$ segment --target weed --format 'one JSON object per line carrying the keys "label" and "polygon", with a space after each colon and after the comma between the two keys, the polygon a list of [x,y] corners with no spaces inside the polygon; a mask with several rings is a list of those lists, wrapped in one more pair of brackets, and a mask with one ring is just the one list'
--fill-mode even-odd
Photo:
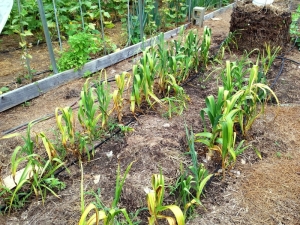
{"label": "weed", "polygon": [[276,156],[277,158],[281,158],[282,156],[281,152],[276,152]]}
{"label": "weed", "polygon": [[25,101],[22,105],[24,107],[29,107],[30,106],[30,102]]}
{"label": "weed", "polygon": [[0,88],[0,95],[4,93],[9,91],[9,88],[5,86],[4,86]]}
{"label": "weed", "polygon": [[92,76],[93,76],[92,72],[88,71],[86,71],[83,76],[83,78],[88,78]]}
{"label": "weed", "polygon": [[121,132],[125,134],[126,136],[126,133],[129,133],[134,131],[134,127],[133,129],[132,127],[121,124],[118,124],[119,129],[120,127]]}

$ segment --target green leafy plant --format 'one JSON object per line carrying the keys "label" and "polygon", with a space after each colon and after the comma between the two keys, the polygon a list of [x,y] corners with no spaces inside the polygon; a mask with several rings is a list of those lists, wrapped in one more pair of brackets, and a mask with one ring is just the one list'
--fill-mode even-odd
{"label": "green leafy plant", "polygon": [[55,111],[56,120],[57,126],[60,132],[60,137],[63,148],[67,153],[69,152],[76,156],[80,160],[82,160],[85,153],[88,157],[88,161],[90,158],[90,153],[88,147],[88,143],[90,143],[90,139],[89,136],[83,134],[83,135],[76,131],[75,120],[73,112],[71,107],[60,108],[58,107]]}
{"label": "green leafy plant", "polygon": [[236,41],[236,37],[238,34],[238,32],[236,31],[232,32],[229,32],[228,36],[226,38],[221,44],[217,54],[214,60],[219,61],[217,60],[222,60],[224,57],[225,51],[229,51],[229,53],[231,53],[230,46],[234,46],[237,50],[238,48],[238,46]]}
{"label": "green leafy plant", "polygon": [[237,147],[235,146],[236,138],[236,134],[233,130],[234,124],[231,117],[229,116],[228,115],[222,123],[222,131],[220,137],[217,141],[221,146],[221,147],[217,146],[218,151],[221,153],[222,161],[223,178],[224,176],[225,178],[225,169],[232,161],[233,163],[236,161],[236,157],[242,153],[243,153],[245,149],[250,146],[242,147],[242,146],[244,142],[244,140],[243,140],[239,143]]}
{"label": "green leafy plant", "polygon": [[168,47],[164,39],[164,34],[162,33],[161,32],[158,36],[159,44],[158,42],[157,49],[157,54],[159,58],[158,62],[158,66],[157,70],[158,74],[158,79],[159,93],[165,94],[165,93],[167,89],[167,77],[168,71],[166,67],[168,61],[169,55]]}
{"label": "green leafy plant", "polygon": [[186,127],[186,132],[189,149],[189,153],[192,159],[192,164],[189,168],[193,176],[193,182],[195,182],[195,184],[191,187],[195,190],[196,194],[195,197],[197,202],[199,203],[200,201],[200,197],[202,193],[204,187],[207,182],[213,175],[214,174],[209,175],[207,170],[205,169],[203,164],[199,164],[198,161],[197,154],[195,150],[194,142],[194,135],[192,131],[191,131],[190,135],[189,133],[187,128]]}
{"label": "green leafy plant", "polygon": [[162,100],[163,103],[167,103],[167,105],[168,109],[166,114],[168,118],[171,118],[173,114],[181,115],[183,112],[183,111],[187,106],[186,102],[190,99],[189,98],[182,87],[177,84],[175,78],[170,74],[169,74],[166,76],[170,79],[166,82],[168,82],[168,86],[166,95]]}
{"label": "green leafy plant", "polygon": [[68,42],[69,46],[69,49],[61,53],[61,55],[58,61],[58,67],[60,71],[64,71],[69,69],[73,69],[73,68],[77,70],[81,68],[88,60],[89,57],[91,53],[96,53],[97,51],[97,47],[96,42],[97,40],[95,36],[87,32],[80,32],[76,34],[75,34],[69,38]]}
{"label": "green leafy plant", "polygon": [[[255,119],[263,112],[265,103],[266,105],[267,96],[272,95],[278,103],[278,100],[274,92],[265,84],[259,83],[258,68],[258,63],[249,70],[249,76],[245,76],[243,67],[244,63],[231,67],[230,61],[226,61],[226,75],[222,75],[224,85],[227,90],[219,86],[218,97],[216,101],[213,96],[208,96],[205,101],[207,107],[200,111],[200,115],[203,121],[204,121],[204,115],[207,114],[212,129],[208,132],[204,123],[204,132],[196,134],[196,141],[205,144],[210,151],[207,156],[213,156],[212,151],[216,151],[220,154],[222,161],[223,176],[225,176],[225,168],[231,165],[236,161],[236,157],[244,151],[249,146],[242,147],[244,141],[241,141],[236,147],[236,134],[235,130],[237,125],[239,125],[242,135],[246,136],[247,132],[251,127]],[[271,54],[269,53],[270,60],[272,60]],[[260,103],[260,109],[258,106]]]}
{"label": "green leafy plant", "polygon": [[0,88],[0,95],[4,93],[9,91],[9,88],[5,86],[4,86]]}
{"label": "green leafy plant", "polygon": [[230,95],[232,95],[243,88],[247,82],[248,78],[248,74],[250,71],[250,64],[252,64],[252,62],[248,60],[248,55],[244,55],[242,59],[232,62],[231,63],[228,59],[226,62],[226,69],[221,72],[221,76],[222,82],[224,89],[229,91]]}
{"label": "green leafy plant", "polygon": [[155,71],[157,60],[156,56],[156,52],[155,50],[151,48],[147,48],[144,52],[143,50],[143,55],[140,60],[140,62],[138,65],[138,69],[137,71],[140,76],[141,81],[142,95],[143,93],[145,99],[151,107],[152,103],[151,98],[156,102],[160,103],[160,101],[156,96],[154,93],[154,85]]}
{"label": "green leafy plant", "polygon": [[[200,46],[200,40],[198,35],[197,35],[195,30],[191,30],[183,41],[184,45],[183,44],[184,49],[184,53],[186,56],[186,60],[187,60],[192,63],[190,64],[192,65],[186,66],[190,69],[194,69],[197,73],[200,62],[201,56],[204,60],[204,54],[208,55],[208,53],[210,45],[211,33],[209,28],[205,27],[204,30],[204,34],[202,43]],[[187,56],[191,56],[191,60],[189,57]],[[199,53],[201,50],[201,54]]]}
{"label": "green leafy plant", "polygon": [[174,1],[168,0],[163,0],[159,11],[159,15],[160,19],[159,18],[160,23],[159,24],[161,29],[164,30],[174,27],[174,26],[178,26],[178,24],[184,22],[187,16],[187,5],[185,0],[178,0]]}
{"label": "green leafy plant", "polygon": [[292,40],[298,48],[300,51],[300,31],[299,27],[300,11],[300,6],[299,4],[295,12],[292,12],[292,23],[290,25],[290,33],[292,37]]}
{"label": "green leafy plant", "polygon": [[157,32],[158,20],[158,5],[157,1],[153,0],[145,0],[144,3],[144,9],[146,17],[146,21],[144,31],[147,34],[153,35],[154,34]]}

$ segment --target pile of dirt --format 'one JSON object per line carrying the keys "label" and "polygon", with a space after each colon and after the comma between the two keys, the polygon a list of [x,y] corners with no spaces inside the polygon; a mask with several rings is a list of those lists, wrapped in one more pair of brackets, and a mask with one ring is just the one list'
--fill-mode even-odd
{"label": "pile of dirt", "polygon": [[290,41],[289,27],[291,23],[291,13],[288,8],[286,8],[280,4],[267,5],[263,7],[257,6],[252,3],[252,0],[247,0],[245,1],[238,1],[236,5],[233,10],[230,23],[230,31],[235,34],[236,41],[236,45],[232,47],[238,46],[239,50],[245,50],[250,51],[256,48],[263,50],[265,49],[265,43],[275,47],[280,46],[283,51],[287,48]]}

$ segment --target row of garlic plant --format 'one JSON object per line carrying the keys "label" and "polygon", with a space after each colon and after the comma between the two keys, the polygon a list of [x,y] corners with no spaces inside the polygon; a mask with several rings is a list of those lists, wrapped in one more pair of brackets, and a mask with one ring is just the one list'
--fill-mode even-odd
{"label": "row of garlic plant", "polygon": [[[179,39],[168,42],[164,42],[164,35],[162,34],[158,36],[158,44],[156,48],[149,48],[144,51],[139,63],[133,67],[133,80],[132,91],[130,99],[131,105],[130,109],[135,114],[136,108],[140,109],[142,103],[146,102],[151,106],[156,103],[160,104],[163,102],[169,105],[175,105],[181,109],[185,107],[185,102],[189,99],[180,85],[187,80],[192,72],[198,72],[199,66],[206,66],[208,62],[208,52],[211,40],[211,29],[205,26],[202,43],[201,43],[198,35],[191,30],[186,37],[183,36],[183,28],[180,33]],[[170,118],[173,112],[169,106],[168,114]],[[154,88],[158,85],[158,90]],[[158,97],[160,95],[162,99]]]}
{"label": "row of garlic plant", "polygon": [[[194,144],[194,136],[191,131],[191,135],[186,127],[186,132],[189,149],[188,153],[191,157],[193,164],[186,168],[185,169],[181,163],[180,169],[181,173],[174,185],[170,186],[171,192],[170,194],[176,195],[176,204],[166,205],[164,204],[165,190],[165,179],[162,173],[152,175],[151,184],[152,189],[145,188],[146,194],[147,208],[149,213],[148,222],[149,225],[159,224],[159,221],[166,220],[171,225],[175,224],[184,225],[186,220],[193,215],[195,206],[202,205],[200,200],[204,187],[213,175],[208,173],[208,170],[204,168],[203,164],[199,164]],[[118,206],[121,192],[126,178],[134,162],[132,162],[126,169],[122,179],[120,175],[120,168],[118,165],[115,189],[115,194],[111,206],[104,206],[100,201],[90,203],[86,208],[82,206],[82,215],[79,222],[79,225],[95,224],[97,225],[101,222],[105,225],[122,224],[118,217],[118,215],[122,213],[128,225],[136,224],[133,217],[132,219],[125,208],[120,209]],[[81,200],[83,206],[84,204],[83,184],[81,189]],[[88,217],[88,215],[93,211],[95,213]],[[81,183],[83,183],[83,175]],[[137,211],[134,215],[137,215]]]}
{"label": "row of garlic plant", "polygon": [[[187,80],[192,71],[198,71],[200,63],[205,66],[208,64],[208,52],[210,45],[211,32],[209,28],[205,27],[203,40],[201,45],[198,35],[191,31],[185,38],[182,29],[180,39],[165,43],[163,33],[158,38],[159,42],[156,48],[148,48],[144,51],[138,64],[133,66],[133,70],[132,74],[133,78],[132,89],[130,99],[130,111],[135,114],[136,108],[140,109],[142,103],[147,103],[151,108],[155,103],[162,104],[166,101],[170,106],[176,101],[179,105],[184,106],[187,97],[183,89],[180,85]],[[186,170],[181,167],[181,174],[172,191],[179,193],[178,205],[163,205],[165,187],[163,174],[154,174],[152,177],[152,189],[147,194],[147,203],[150,216],[148,219],[150,225],[158,224],[159,220],[164,219],[170,224],[177,224],[181,225],[185,224],[185,219],[190,216],[195,205],[201,205],[200,196],[205,185],[212,175],[209,175],[203,165],[198,163],[197,154],[195,151],[192,137],[187,131],[190,153],[192,159],[193,165]],[[79,224],[99,224],[99,221],[103,221],[103,224],[114,224],[116,215],[121,213],[124,215],[128,224],[133,224],[127,213],[126,209],[118,209],[116,205],[106,212],[98,209],[92,202],[83,212]],[[116,80],[118,89],[113,92],[114,109],[120,122],[122,116],[123,102],[123,98],[122,94],[125,86],[125,76],[131,76],[124,73],[121,75],[117,75]],[[167,216],[162,212],[170,210],[174,216]],[[95,212],[87,221],[87,217],[90,211],[95,211]],[[170,118],[173,111],[170,109],[168,113]],[[127,168],[126,174],[129,172]],[[117,184],[118,180],[118,173],[117,178]]]}
{"label": "row of garlic plant", "polygon": [[[243,147],[245,140],[243,140],[238,144],[236,143],[237,131],[240,130],[242,137],[247,137],[247,133],[251,127],[256,118],[263,113],[266,104],[269,97],[272,95],[278,104],[278,100],[275,94],[265,82],[266,75],[280,48],[275,48],[271,49],[270,46],[266,46],[266,55],[262,54],[261,60],[257,59],[256,64],[251,67],[248,66],[253,63],[247,58],[251,53],[245,56],[242,60],[235,62],[226,61],[226,68],[221,74],[221,78],[223,85],[218,90],[217,98],[211,95],[205,99],[206,108],[200,110],[200,116],[204,123],[204,132],[195,134],[196,142],[200,142],[206,145],[209,151],[208,154],[209,159],[215,151],[220,155],[222,162],[223,177],[224,176],[226,167],[231,166],[236,161],[236,157],[242,153],[248,146]],[[210,124],[209,129],[205,125],[205,115],[207,116]],[[259,66],[264,67],[259,70]]]}
{"label": "row of garlic plant", "polygon": [[[90,83],[89,78],[85,83],[81,92],[77,117],[82,129],[77,129],[75,116],[71,107],[60,108],[56,108],[55,113],[57,127],[60,134],[60,144],[51,142],[43,132],[36,135],[36,139],[33,140],[31,136],[31,128],[35,123],[30,123],[25,137],[23,137],[25,145],[16,147],[12,155],[11,174],[17,186],[13,189],[9,189],[1,181],[0,186],[0,194],[9,211],[13,208],[17,208],[22,206],[32,194],[42,197],[43,202],[48,191],[56,196],[55,190],[65,188],[64,183],[54,176],[57,170],[65,166],[63,162],[66,155],[71,154],[82,160],[85,155],[90,159],[90,152],[88,148],[92,141],[101,136],[101,134],[107,127],[110,116],[114,111],[117,114],[118,120],[121,121],[123,112],[124,102],[124,95],[125,88],[128,89],[131,75],[125,72],[115,77],[117,88],[110,95],[110,86],[105,74],[101,73],[100,80],[95,83],[95,87],[89,87]],[[197,71],[202,60],[202,66],[207,63],[208,51],[210,43],[210,29],[206,27],[204,33],[204,38],[201,44],[197,33],[190,31],[185,38],[182,27],[179,39],[165,43],[163,33],[159,37],[159,43],[157,48],[149,48],[145,50],[139,63],[133,67],[133,75],[132,93],[130,98],[131,106],[131,111],[135,113],[135,106],[140,107],[143,102],[147,102],[151,106],[156,103],[161,103],[166,102],[177,107],[182,108],[177,112],[182,112],[185,102],[188,98],[180,84],[189,77],[191,70]],[[43,146],[47,153],[46,157],[33,152],[38,148],[42,148],[39,141],[40,138]],[[25,164],[25,167],[18,182],[15,179],[18,169]],[[168,116],[172,115],[174,108],[169,107]],[[15,136],[19,136],[21,134],[12,134],[2,138],[9,138]],[[155,83],[158,79],[158,91],[154,90]],[[109,109],[111,99],[113,99],[113,108]],[[164,99],[160,100],[156,93],[159,93]],[[101,119],[101,126],[98,125]],[[24,198],[24,192],[27,192]]]}

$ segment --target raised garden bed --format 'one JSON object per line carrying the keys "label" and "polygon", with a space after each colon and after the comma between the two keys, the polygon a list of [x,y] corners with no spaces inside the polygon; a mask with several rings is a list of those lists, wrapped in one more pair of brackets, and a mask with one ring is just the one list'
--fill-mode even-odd
{"label": "raised garden bed", "polygon": [[[280,101],[287,105],[279,108],[271,106],[267,108],[267,114],[256,122],[248,134],[247,143],[253,145],[238,158],[235,167],[228,171],[225,179],[218,175],[210,182],[206,189],[206,198],[201,198],[207,211],[200,207],[196,210],[201,216],[188,222],[188,224],[224,224],[235,224],[239,222],[245,224],[259,224],[265,221],[275,224],[281,223],[295,224],[299,215],[294,213],[298,203],[297,195],[299,188],[297,184],[299,167],[297,163],[299,155],[297,140],[299,133],[297,129],[299,111],[297,93],[299,85],[299,68],[297,64],[286,60],[281,76],[275,81],[281,66],[281,60],[275,60],[274,65],[267,76],[269,84],[273,86]],[[211,94],[216,95],[220,81],[220,72],[209,73],[216,70],[211,63],[205,73],[197,73],[183,86],[190,98],[187,110],[180,116],[174,116],[169,120],[162,116],[158,110],[147,110],[134,122],[127,125],[135,130],[125,136],[117,135],[97,149],[94,158],[89,162],[84,162],[84,191],[94,191],[108,207],[111,204],[115,185],[115,179],[118,161],[120,163],[122,174],[127,166],[133,161],[133,165],[126,180],[122,193],[119,207],[125,207],[129,213],[134,213],[146,204],[144,188],[151,188],[151,175],[161,170],[165,177],[166,186],[174,184],[180,172],[179,164],[190,165],[191,159],[184,153],[188,152],[185,129],[185,124],[196,133],[203,132],[203,124],[198,113],[205,107],[205,98]],[[77,163],[70,167],[70,173],[64,172],[60,175],[61,179],[66,182],[67,188],[59,192],[61,199],[49,195],[43,207],[38,199],[27,205],[27,209],[0,218],[0,223],[33,223],[77,224],[80,217],[80,168]],[[32,114],[43,115],[53,111],[49,110],[51,103],[54,107],[70,105],[76,100],[71,94],[72,90],[81,89],[82,85],[75,82],[44,95],[43,99],[39,98],[33,101],[27,106],[20,106],[2,113],[3,127],[7,129],[37,117]],[[225,38],[229,30],[230,13],[219,16],[220,20],[208,20],[204,24],[212,28],[212,48],[217,47]],[[6,149],[1,154],[2,174],[6,176],[10,160],[6,160],[13,150],[16,142],[22,143],[20,139],[1,140],[2,149]],[[218,172],[220,165],[220,159],[216,158],[210,161],[206,159],[207,150],[203,145],[195,144],[199,162],[204,163],[211,173]],[[37,124],[32,128],[36,132],[49,130],[56,125],[55,120],[48,120]],[[138,217],[140,224],[147,224],[148,211],[141,211]],[[166,204],[175,203],[175,197],[170,194],[170,189],[166,188]],[[296,60],[300,52],[294,49],[284,57]],[[235,55],[226,53],[224,60],[243,56],[235,51]],[[132,114],[128,110],[124,113],[124,123],[132,118]],[[86,204],[95,200],[95,196],[85,194]],[[263,159],[261,162],[255,150],[259,152]],[[215,67],[225,67],[225,62],[217,65]],[[42,101],[48,108],[42,109]],[[284,184],[284,191],[280,188],[280,184]],[[258,182],[263,188],[257,187]],[[118,70],[113,68],[107,71]],[[282,210],[277,210],[279,205]],[[55,95],[55,101],[51,101]],[[59,101],[61,95],[63,101]],[[67,93],[70,98],[66,99]]]}

